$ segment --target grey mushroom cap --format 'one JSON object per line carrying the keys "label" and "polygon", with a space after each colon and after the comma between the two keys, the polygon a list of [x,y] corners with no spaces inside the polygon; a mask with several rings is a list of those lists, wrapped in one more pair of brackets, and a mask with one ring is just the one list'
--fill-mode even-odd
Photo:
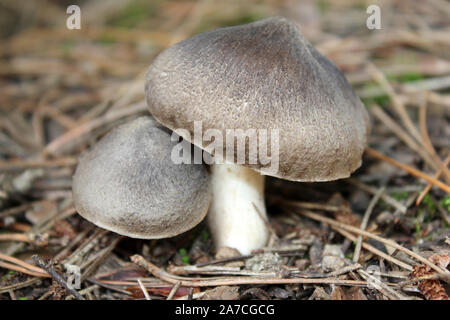
{"label": "grey mushroom cap", "polygon": [[[275,174],[268,172],[267,165],[244,163],[247,167],[262,173],[293,181],[327,181],[347,177],[361,165],[361,157],[366,145],[370,129],[368,113],[340,70],[328,59],[319,53],[302,35],[297,25],[283,18],[274,17],[243,25],[218,29],[194,36],[175,45],[160,53],[149,68],[146,78],[146,98],[150,111],[156,120],[172,130],[184,129],[191,133],[191,142],[203,149],[212,141],[194,140],[194,121],[202,121],[202,130],[217,129],[226,137],[226,129],[269,129],[268,149],[270,149],[270,130],[279,129],[279,171]],[[246,160],[249,148],[247,144],[246,149]]]}
{"label": "grey mushroom cap", "polygon": [[98,226],[123,235],[135,238],[150,239],[166,238],[180,234],[194,227],[206,216],[211,200],[210,181],[206,166],[198,164],[175,164],[171,159],[172,148],[177,142],[171,140],[171,133],[151,118],[147,116],[119,126],[102,138],[91,151],[86,153],[81,157],[73,179],[73,195],[75,207],[81,216]]}

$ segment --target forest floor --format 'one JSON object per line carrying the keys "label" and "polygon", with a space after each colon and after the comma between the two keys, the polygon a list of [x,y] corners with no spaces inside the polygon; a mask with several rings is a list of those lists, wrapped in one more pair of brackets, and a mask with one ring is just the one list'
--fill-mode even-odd
{"label": "forest floor", "polygon": [[[354,299],[449,299],[450,231],[450,3],[441,0],[415,1],[411,0],[381,1],[381,31],[366,28],[367,6],[378,1],[303,1],[287,0],[213,1],[126,0],[79,2],[82,9],[82,30],[67,30],[66,1],[1,1],[0,7],[0,300],[71,299]],[[268,247],[241,257],[233,249],[215,251],[209,230],[204,222],[178,237],[158,240],[140,240],[123,237],[99,228],[79,216],[73,206],[71,187],[78,156],[112,128],[137,116],[148,113],[144,98],[143,77],[153,58],[164,48],[196,33],[223,26],[242,24],[273,15],[285,16],[298,23],[304,35],[342,70],[371,114],[372,132],[362,166],[350,178],[327,183],[295,183],[267,177],[266,196],[271,234]],[[81,288],[67,288],[67,279],[74,267],[80,269]]]}

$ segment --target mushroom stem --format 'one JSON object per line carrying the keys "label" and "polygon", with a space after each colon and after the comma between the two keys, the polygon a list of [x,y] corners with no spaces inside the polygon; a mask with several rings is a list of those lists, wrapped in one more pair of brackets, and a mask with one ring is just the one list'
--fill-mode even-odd
{"label": "mushroom stem", "polygon": [[269,234],[266,224],[267,219],[266,210],[264,202],[264,176],[252,170],[245,167],[233,164],[216,164],[211,166],[212,174],[212,180],[213,199],[208,216],[208,222],[217,248],[224,247],[231,247],[236,249],[242,254],[249,254],[252,250],[259,249],[265,246],[267,242]]}

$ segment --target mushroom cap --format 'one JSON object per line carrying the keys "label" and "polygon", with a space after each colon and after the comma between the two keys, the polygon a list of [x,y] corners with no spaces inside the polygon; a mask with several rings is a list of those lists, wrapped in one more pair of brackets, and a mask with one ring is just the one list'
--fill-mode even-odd
{"label": "mushroom cap", "polygon": [[[252,164],[247,161],[244,165],[261,173],[293,181],[327,181],[347,177],[360,166],[370,128],[368,113],[339,69],[328,59],[319,53],[302,35],[296,24],[283,18],[274,17],[243,25],[223,28],[199,34],[176,44],[160,53],[149,68],[146,78],[146,99],[151,113],[158,121],[175,132],[179,129],[189,130],[191,136],[182,136],[203,149],[212,142],[194,136],[193,121],[201,121],[203,132],[209,129],[218,129],[226,137],[226,129],[268,129],[268,150],[270,150],[270,130],[279,129],[279,170],[275,173],[269,171],[268,166],[260,163]],[[247,140],[246,155],[247,160],[249,147]]]}
{"label": "mushroom cap", "polygon": [[196,164],[175,164],[171,159],[171,151],[176,142],[171,141],[171,133],[154,120],[147,116],[122,125],[114,129],[99,141],[92,150],[81,157],[73,179],[73,195],[75,206],[80,215],[98,226],[123,235],[135,238],[150,239],[166,238],[180,234],[194,227],[205,217],[211,201],[210,182],[209,175],[205,166]]}

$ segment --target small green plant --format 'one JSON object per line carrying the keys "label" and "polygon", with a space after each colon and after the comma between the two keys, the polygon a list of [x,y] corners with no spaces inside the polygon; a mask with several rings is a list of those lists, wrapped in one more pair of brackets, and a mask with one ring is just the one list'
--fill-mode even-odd
{"label": "small green plant", "polygon": [[405,200],[409,197],[410,193],[406,191],[402,191],[404,192],[394,192],[390,195],[395,199],[399,201],[404,200]]}
{"label": "small green plant", "polygon": [[420,222],[416,220],[417,221],[414,221],[415,228],[416,238],[417,240],[421,239],[421,226]]}
{"label": "small green plant", "polygon": [[423,74],[419,73],[406,73],[404,74],[387,76],[387,79],[393,81],[397,82],[404,83],[408,82],[421,80],[425,78]]}
{"label": "small green plant", "polygon": [[[365,106],[369,108],[371,105],[375,103],[381,107],[387,106],[390,100],[390,99],[386,94],[382,93],[382,94],[375,96],[370,97],[366,97],[361,99]],[[361,90],[366,92],[370,94],[371,90],[377,90],[379,87],[379,85],[375,83],[371,82],[364,84],[361,89]]]}
{"label": "small green plant", "polygon": [[201,238],[203,242],[205,242],[209,239],[210,235],[208,231],[206,230],[205,229],[202,233]]}
{"label": "small green plant", "polygon": [[2,281],[6,280],[11,277],[14,273],[15,272],[11,270],[9,271],[5,274],[3,275],[1,279]]}
{"label": "small green plant", "polygon": [[429,195],[427,193],[423,199],[423,203],[426,207],[428,212],[432,214],[434,214],[436,211],[436,205]]}
{"label": "small green plant", "polygon": [[445,210],[450,211],[450,194],[449,194],[443,198],[440,202],[440,204]]}
{"label": "small green plant", "polygon": [[361,99],[367,108],[370,108],[371,105],[375,103],[381,107],[382,107],[388,104],[389,100],[389,97],[386,95],[382,95],[380,96],[368,98],[363,98]]}
{"label": "small green plant", "polygon": [[181,248],[180,250],[179,248],[179,253],[181,257],[183,264],[185,264],[185,265],[189,264],[189,257],[187,253],[187,250],[185,248]]}

